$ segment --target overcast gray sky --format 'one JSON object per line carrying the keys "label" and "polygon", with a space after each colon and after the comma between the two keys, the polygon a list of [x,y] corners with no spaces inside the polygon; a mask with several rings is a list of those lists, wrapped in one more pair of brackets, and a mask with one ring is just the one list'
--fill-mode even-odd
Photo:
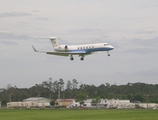
{"label": "overcast gray sky", "polygon": [[[1,0],[0,3],[0,88],[6,87],[8,84],[19,87],[30,87],[36,84],[39,84],[51,77],[54,80],[59,80],[61,77],[64,81],[75,79],[80,83],[98,85],[108,83],[117,85],[131,83],[140,82],[152,84],[158,84],[158,6],[158,0],[13,0]],[[75,56],[75,61],[70,61],[68,57],[53,56],[40,53],[35,53],[31,47],[33,45],[40,50],[52,51],[53,49],[49,40],[37,40],[33,38],[46,37],[51,37],[55,36],[60,38],[60,42],[67,45],[72,44],[94,43],[103,42],[107,42],[116,48],[110,52],[111,56],[109,58],[105,52],[94,54],[90,56],[86,56],[84,61],[80,61],[78,56]]]}

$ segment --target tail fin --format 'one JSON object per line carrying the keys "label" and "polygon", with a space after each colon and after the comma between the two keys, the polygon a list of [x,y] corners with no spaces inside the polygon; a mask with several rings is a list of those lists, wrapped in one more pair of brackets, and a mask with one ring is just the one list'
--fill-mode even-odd
{"label": "tail fin", "polygon": [[59,38],[54,37],[50,37],[51,42],[53,46],[53,48],[54,48],[60,45],[60,43],[58,39]]}

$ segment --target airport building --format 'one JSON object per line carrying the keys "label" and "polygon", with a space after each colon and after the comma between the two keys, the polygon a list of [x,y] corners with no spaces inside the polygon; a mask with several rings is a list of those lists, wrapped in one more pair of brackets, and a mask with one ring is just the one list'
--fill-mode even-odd
{"label": "airport building", "polygon": [[25,99],[21,102],[8,102],[7,105],[8,108],[24,108],[22,107],[28,108],[35,107],[33,108],[38,107],[50,107],[50,101],[52,101],[43,97],[30,97],[32,98]]}
{"label": "airport building", "polygon": [[154,103],[136,103],[135,105],[139,108],[143,108],[156,109],[158,108],[158,104]]}
{"label": "airport building", "polygon": [[92,107],[93,109],[94,107],[101,108],[135,108],[135,104],[131,103],[130,100],[123,100],[115,99],[117,100],[113,99],[100,99],[99,102],[94,104],[93,102],[92,104],[92,99],[88,99],[84,101],[84,105],[82,106],[90,108]]}
{"label": "airport building", "polygon": [[58,106],[63,107],[70,108],[75,107],[79,107],[80,105],[80,103],[75,101],[75,99],[58,99],[57,98],[56,103],[58,103]]}

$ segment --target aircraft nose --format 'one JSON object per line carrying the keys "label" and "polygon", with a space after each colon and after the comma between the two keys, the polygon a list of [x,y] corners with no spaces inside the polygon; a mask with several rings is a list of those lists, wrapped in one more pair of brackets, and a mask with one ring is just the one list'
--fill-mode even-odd
{"label": "aircraft nose", "polygon": [[114,48],[114,47],[110,45],[110,49],[113,50]]}

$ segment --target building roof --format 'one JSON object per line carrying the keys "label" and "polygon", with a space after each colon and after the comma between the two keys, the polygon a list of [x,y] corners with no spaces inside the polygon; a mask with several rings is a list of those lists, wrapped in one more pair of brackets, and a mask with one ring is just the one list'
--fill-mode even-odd
{"label": "building roof", "polygon": [[32,97],[22,100],[25,102],[31,102],[29,101],[34,102],[48,102],[52,101],[48,99],[43,97]]}

